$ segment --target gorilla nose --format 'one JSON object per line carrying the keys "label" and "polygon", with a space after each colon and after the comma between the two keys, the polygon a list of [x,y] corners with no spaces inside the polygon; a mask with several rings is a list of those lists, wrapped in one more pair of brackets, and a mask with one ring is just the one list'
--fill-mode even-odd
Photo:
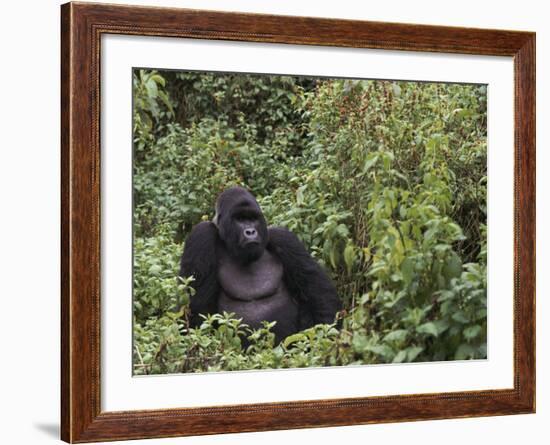
{"label": "gorilla nose", "polygon": [[255,238],[257,237],[257,233],[256,229],[252,228],[246,228],[244,231],[244,233],[245,237],[251,239],[251,238]]}

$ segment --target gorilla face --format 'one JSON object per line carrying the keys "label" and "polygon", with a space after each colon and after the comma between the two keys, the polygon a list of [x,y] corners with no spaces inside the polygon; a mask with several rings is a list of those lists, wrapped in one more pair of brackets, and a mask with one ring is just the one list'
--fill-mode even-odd
{"label": "gorilla face", "polygon": [[252,194],[242,187],[233,187],[223,192],[218,198],[216,205],[216,214],[214,221],[218,228],[220,237],[224,243],[227,250],[232,257],[243,263],[248,263],[259,259],[262,255],[267,244],[268,233],[265,219],[257,202]]}

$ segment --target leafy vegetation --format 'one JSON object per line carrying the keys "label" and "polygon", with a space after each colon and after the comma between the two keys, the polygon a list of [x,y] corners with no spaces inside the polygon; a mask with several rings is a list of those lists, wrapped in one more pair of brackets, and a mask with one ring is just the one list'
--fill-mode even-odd
{"label": "leafy vegetation", "polygon": [[[143,70],[134,70],[134,373],[142,374],[363,364],[486,358],[486,86],[476,85],[266,76]],[[277,346],[269,322],[254,332],[230,313],[207,316],[200,327],[190,330],[187,323],[190,282],[176,278],[184,240],[194,224],[212,218],[215,199],[222,190],[237,183],[248,188],[256,195],[269,224],[284,226],[295,232],[334,279],[345,309],[338,315],[342,326],[319,325],[289,337]],[[240,340],[248,335],[246,349]]]}

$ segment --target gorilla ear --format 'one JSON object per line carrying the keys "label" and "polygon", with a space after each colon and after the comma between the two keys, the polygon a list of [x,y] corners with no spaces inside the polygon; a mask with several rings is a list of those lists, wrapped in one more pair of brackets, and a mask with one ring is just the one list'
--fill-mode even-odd
{"label": "gorilla ear", "polygon": [[215,214],[212,221],[214,225],[218,228],[218,230],[220,229],[219,225],[220,217],[220,212],[219,197],[215,205]]}

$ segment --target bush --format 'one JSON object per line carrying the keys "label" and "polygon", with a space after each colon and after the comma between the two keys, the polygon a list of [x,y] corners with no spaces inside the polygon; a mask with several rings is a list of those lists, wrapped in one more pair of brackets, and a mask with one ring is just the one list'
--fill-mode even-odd
{"label": "bush", "polygon": [[[486,352],[486,86],[382,81],[314,79],[292,77],[140,71],[134,72],[134,372],[139,374],[340,365],[485,358]],[[296,233],[335,281],[343,306],[340,330],[330,325],[318,325],[275,344],[270,323],[253,332],[232,314],[216,314],[205,318],[200,328],[190,329],[187,323],[187,305],[193,288],[176,277],[183,242],[194,224],[213,217],[213,206],[218,192],[235,183],[253,190],[270,224],[284,226]],[[246,348],[240,339],[247,335]]]}

